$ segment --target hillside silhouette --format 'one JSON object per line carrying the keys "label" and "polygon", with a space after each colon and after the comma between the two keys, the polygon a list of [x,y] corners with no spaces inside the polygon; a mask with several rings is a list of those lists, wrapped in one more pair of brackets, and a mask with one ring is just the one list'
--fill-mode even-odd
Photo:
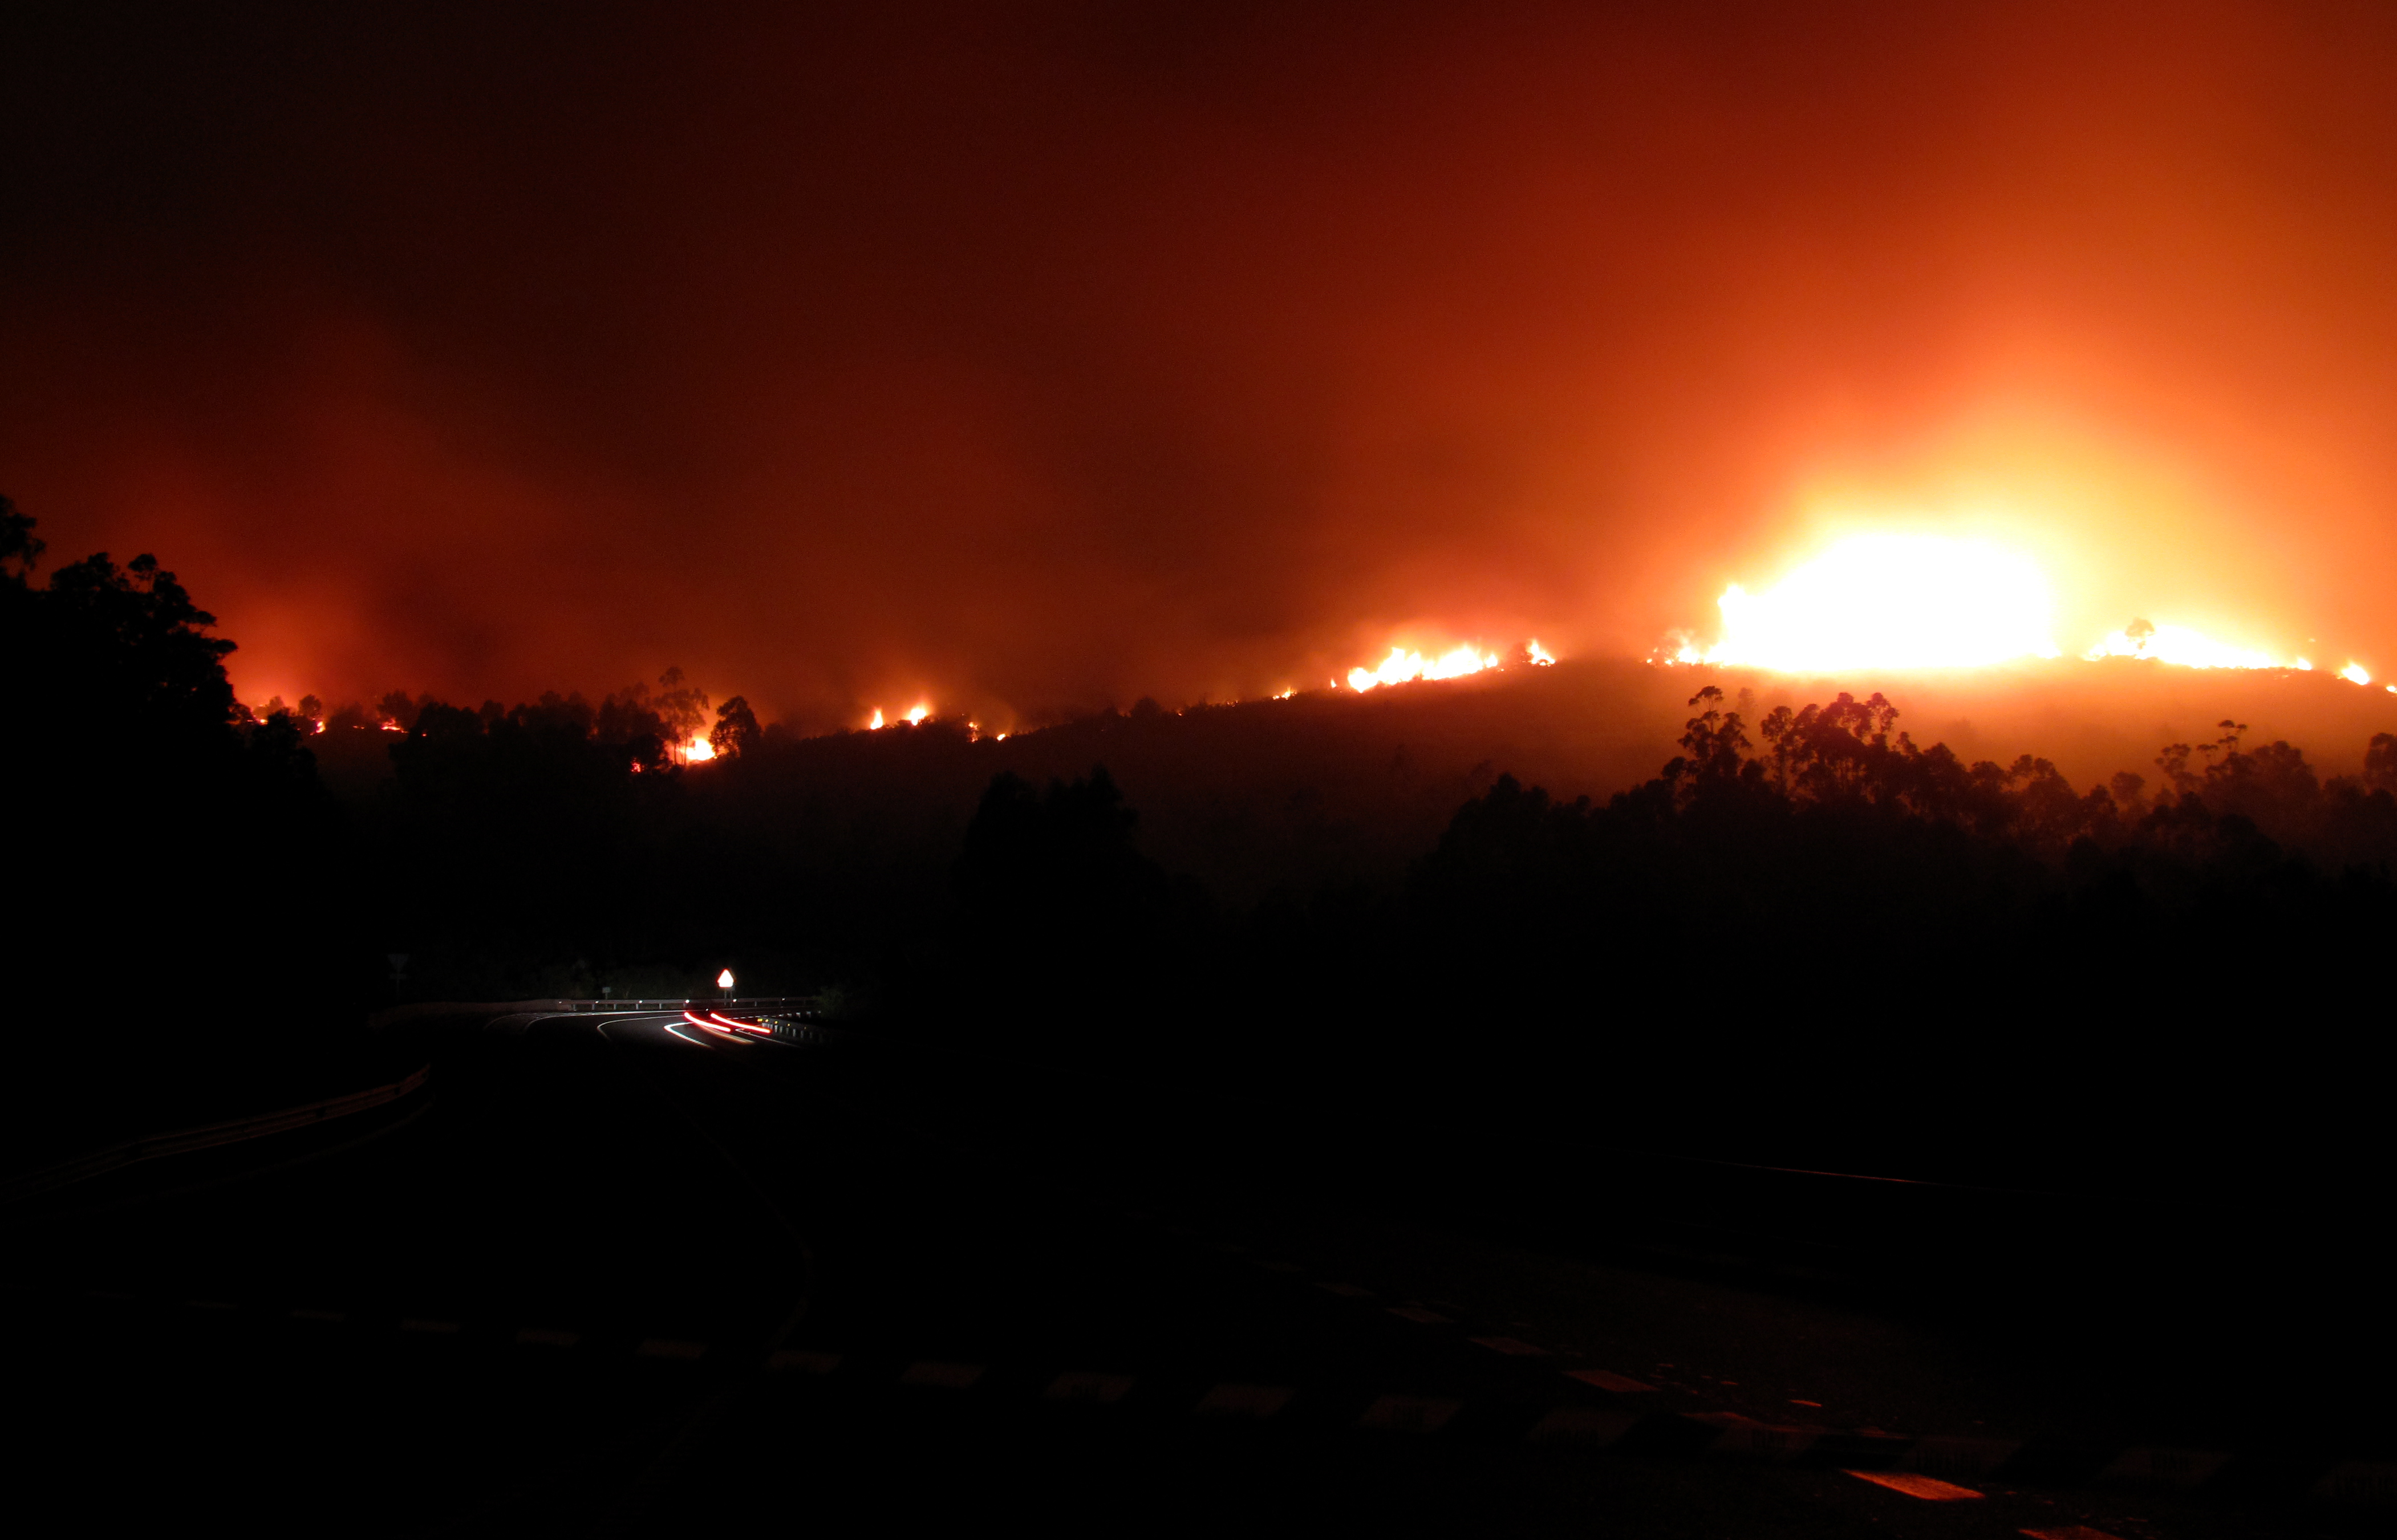
{"label": "hillside silhouette", "polygon": [[[2129,1173],[2161,1149],[2213,1161],[2348,1158],[2368,1125],[2357,1080],[2334,1074],[2364,968],[2397,914],[2397,749],[2383,696],[2328,679],[2193,676],[2126,660],[2060,674],[2045,694],[2017,677],[1923,686],[1929,716],[1988,743],[2044,713],[2084,761],[2143,719],[2188,723],[2190,697],[2230,704],[2093,781],[2035,753],[1973,758],[1915,726],[1903,696],[1600,663],[1172,712],[1150,703],[998,739],[949,720],[801,738],[669,673],[606,694],[468,704],[395,691],[374,703],[247,711],[233,700],[212,620],[154,560],[93,556],[36,580],[33,524],[9,507],[0,609],[11,653],[7,795],[22,819],[69,834],[37,867],[45,898],[10,925],[10,967],[45,1011],[96,1025],[45,1048],[69,1084],[252,1071],[397,1000],[697,995],[727,966],[748,994],[812,994],[880,1028],[1224,1079],[1226,1091],[1436,1123],[1470,1146],[1569,1164],[1590,1135],[1682,1143],[1698,1106],[1720,1151],[1909,1173],[2048,1180],[2066,1166]],[[2327,767],[2250,722],[2337,730]],[[96,1091],[50,1097],[47,1118],[72,1118]],[[668,750],[699,735],[716,757],[688,765]]]}

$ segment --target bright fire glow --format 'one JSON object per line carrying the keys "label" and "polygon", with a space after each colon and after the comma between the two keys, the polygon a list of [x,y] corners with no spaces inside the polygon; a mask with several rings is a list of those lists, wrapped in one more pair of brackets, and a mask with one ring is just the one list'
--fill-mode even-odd
{"label": "bright fire glow", "polygon": [[931,714],[931,708],[925,704],[917,704],[910,709],[904,716],[909,725],[917,725],[924,721]]}
{"label": "bright fire glow", "polygon": [[704,737],[695,737],[685,746],[685,757],[688,762],[703,762],[714,758],[716,755],[711,743]]}
{"label": "bright fire glow", "polygon": [[1552,665],[1556,661],[1555,657],[1546,649],[1534,638],[1526,643],[1526,652],[1531,663],[1539,666]]}
{"label": "bright fire glow", "polygon": [[2338,676],[2359,685],[2369,685],[2372,681],[2372,676],[2358,663],[2350,662],[2338,672]]}
{"label": "bright fire glow", "polygon": [[1419,678],[1442,679],[1466,676],[1499,665],[1496,653],[1484,654],[1468,645],[1461,645],[1427,663],[1422,654],[1394,645],[1388,657],[1376,669],[1356,668],[1350,671],[1347,681],[1352,689],[1361,692],[1380,685],[1399,683]]}
{"label": "bright fire glow", "polygon": [[2111,633],[2083,655],[2092,660],[2112,657],[2143,658],[2196,668],[2262,669],[2283,668],[2310,671],[2312,665],[2305,658],[2283,659],[2265,651],[2219,641],[2189,628],[2176,625],[2139,625]]}
{"label": "bright fire glow", "polygon": [[1684,646],[1675,660],[1794,671],[1969,666],[2059,654],[2053,641],[2054,592],[2035,564],[2019,555],[1973,542],[1905,535],[1865,535],[1843,540],[1761,595],[1734,584],[1722,595],[1723,639],[1702,653],[1693,645]]}
{"label": "bright fire glow", "polygon": [[886,725],[884,716],[880,709],[877,708],[873,713],[871,720],[868,725],[870,730],[878,730]]}

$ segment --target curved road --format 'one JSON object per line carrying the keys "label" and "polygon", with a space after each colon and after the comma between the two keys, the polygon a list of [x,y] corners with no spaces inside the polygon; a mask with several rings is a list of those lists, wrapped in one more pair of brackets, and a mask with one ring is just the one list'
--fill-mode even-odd
{"label": "curved road", "polygon": [[[2092,1489],[1845,1474],[1840,1436],[1968,1431],[1969,1388],[1947,1384],[1907,1331],[1838,1306],[1668,1273],[1565,1263],[1317,1210],[1296,1190],[1252,1199],[1190,1181],[1193,1169],[1271,1173],[1270,1133],[1239,1113],[985,1059],[755,1040],[671,1013],[507,1017],[443,1047],[431,1102],[393,1113],[390,1131],[294,1161],[254,1149],[199,1184],[189,1166],[115,1174],[12,1221],[20,1400],[47,1413],[10,1454],[19,1493],[73,1493],[89,1528],[172,1520],[390,1534],[681,1530],[703,1524],[1036,1522],[1051,1529],[1468,1530],[1480,1533],[2009,1535],[2085,1529],[2118,1537],[2366,1532],[2372,1516]],[[1710,1460],[1625,1427],[1657,1408],[1797,1432],[1754,1439],[1760,1459]]]}

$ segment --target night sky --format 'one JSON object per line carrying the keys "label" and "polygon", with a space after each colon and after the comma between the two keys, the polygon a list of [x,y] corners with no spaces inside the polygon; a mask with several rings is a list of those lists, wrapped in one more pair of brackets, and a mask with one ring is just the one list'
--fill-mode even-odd
{"label": "night sky", "polygon": [[1564,655],[1643,655],[1673,626],[1707,627],[1725,582],[1764,582],[1829,531],[1863,527],[1974,532],[2033,552],[2064,588],[2069,645],[2146,614],[2397,669],[2397,11],[2376,6],[1677,6],[1216,7],[10,6],[0,36],[0,489],[40,519],[54,559],[154,550],[221,619],[244,698],[604,691],[679,663],[701,687],[813,728],[918,700],[1006,722],[1152,695],[1172,704],[1317,686],[1390,645],[1539,639]]}

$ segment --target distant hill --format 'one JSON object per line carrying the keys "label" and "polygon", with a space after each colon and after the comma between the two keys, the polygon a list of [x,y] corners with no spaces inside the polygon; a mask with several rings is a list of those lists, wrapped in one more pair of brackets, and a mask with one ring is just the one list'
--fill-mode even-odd
{"label": "distant hill", "polygon": [[942,722],[820,738],[774,738],[750,768],[757,778],[800,800],[844,802],[896,837],[954,838],[990,776],[1008,770],[1035,783],[1077,776],[1104,762],[1140,815],[1141,848],[1168,868],[1196,876],[1225,903],[1249,904],[1280,883],[1306,891],[1332,881],[1386,882],[1429,848],[1460,805],[1506,772],[1561,797],[1603,797],[1649,779],[1675,754],[1692,695],[1707,683],[1752,699],[1751,725],[1769,709],[1882,690],[1900,709],[1897,726],[1925,744],[1943,740],[1965,760],[2042,757],[2083,788],[2127,769],[2153,780],[2161,745],[2213,740],[2223,718],[2247,724],[2250,745],[2286,738],[2327,775],[2355,772],[2372,733],[2397,730],[2397,696],[2318,673],[2197,670],[2124,660],[2062,660],[1974,671],[1857,673],[1815,678],[1739,670],[1586,660],[1355,691],[1320,691],[1288,699],[1091,717],[997,740],[969,741],[960,724]]}

